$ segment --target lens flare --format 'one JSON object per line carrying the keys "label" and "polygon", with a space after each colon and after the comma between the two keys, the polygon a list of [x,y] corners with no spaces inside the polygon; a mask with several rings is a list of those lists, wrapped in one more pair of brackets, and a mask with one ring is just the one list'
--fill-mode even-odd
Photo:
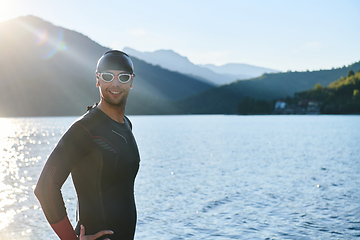
{"label": "lens flare", "polygon": [[63,28],[51,25],[41,27],[32,25],[24,21],[19,21],[19,24],[26,30],[34,37],[35,43],[38,48],[38,52],[40,53],[40,57],[45,60],[52,58],[55,54],[66,49],[66,44],[64,40],[64,32]]}
{"label": "lens flare", "polygon": [[41,30],[36,33],[36,44],[39,46],[45,44],[48,39],[48,31],[44,29]]}
{"label": "lens flare", "polygon": [[51,45],[51,50],[42,58],[47,59],[48,59],[52,57],[59,51],[66,49],[66,46],[64,41],[63,40],[64,35],[63,33],[63,29],[61,28],[57,28],[57,36],[56,38],[49,41],[50,47]]}

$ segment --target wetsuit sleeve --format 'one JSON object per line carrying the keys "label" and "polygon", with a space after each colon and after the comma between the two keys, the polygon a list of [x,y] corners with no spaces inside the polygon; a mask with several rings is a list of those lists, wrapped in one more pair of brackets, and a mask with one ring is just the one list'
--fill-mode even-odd
{"label": "wetsuit sleeve", "polygon": [[67,216],[64,219],[59,222],[55,224],[51,224],[51,226],[56,233],[60,239],[73,240],[78,240],[78,238]]}
{"label": "wetsuit sleeve", "polygon": [[89,147],[86,140],[87,131],[81,126],[75,123],[63,136],[49,157],[42,171],[35,189],[35,194],[39,200],[46,217],[48,221],[61,239],[77,239],[74,231],[67,217],[65,206],[61,192],[61,188],[70,173],[72,168],[78,159],[86,155],[89,151]]}

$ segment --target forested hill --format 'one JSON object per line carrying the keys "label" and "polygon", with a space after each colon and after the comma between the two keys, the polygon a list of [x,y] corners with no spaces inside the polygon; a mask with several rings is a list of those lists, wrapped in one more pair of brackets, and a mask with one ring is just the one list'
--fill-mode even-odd
{"label": "forested hill", "polygon": [[314,88],[314,87],[318,82],[323,86],[327,86],[338,79],[342,76],[346,76],[350,70],[356,71],[360,70],[360,62],[358,62],[345,67],[328,70],[311,71],[301,72],[289,72],[283,73],[265,74],[260,77],[248,80],[243,80],[213,88],[206,91],[179,101],[179,105],[186,113],[212,113],[235,114],[237,113],[237,105],[244,97],[248,97],[256,99],[272,100],[281,98],[292,97],[295,92],[299,92]]}
{"label": "forested hill", "polygon": [[360,70],[356,74],[351,69],[346,77],[343,77],[325,87],[318,84],[313,89],[305,91],[295,94],[294,98],[287,99],[287,104],[289,105],[293,104],[294,105],[299,102],[305,100],[309,100],[318,102],[320,106],[320,113],[327,114],[360,114]]}

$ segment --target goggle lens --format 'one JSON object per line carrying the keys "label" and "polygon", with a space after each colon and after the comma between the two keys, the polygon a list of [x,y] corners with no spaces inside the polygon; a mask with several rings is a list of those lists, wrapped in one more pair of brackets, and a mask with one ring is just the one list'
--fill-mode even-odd
{"label": "goggle lens", "polygon": [[119,80],[122,82],[126,82],[130,80],[130,75],[121,75],[120,73],[119,78]]}
{"label": "goggle lens", "polygon": [[111,82],[114,78],[114,75],[107,73],[102,73],[101,76],[103,80],[107,82]]}
{"label": "goggle lens", "polygon": [[[115,75],[111,73],[100,73],[101,77],[105,82],[109,82],[113,81],[113,80],[115,77]],[[129,81],[130,80],[132,75],[130,75],[132,74],[122,73],[118,75],[118,78],[121,83],[125,83]]]}

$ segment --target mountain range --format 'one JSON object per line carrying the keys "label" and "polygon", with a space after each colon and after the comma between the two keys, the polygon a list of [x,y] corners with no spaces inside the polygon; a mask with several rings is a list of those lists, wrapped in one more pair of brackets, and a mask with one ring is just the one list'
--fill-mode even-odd
{"label": "mountain range", "polygon": [[323,86],[327,86],[341,77],[347,75],[351,69],[355,72],[360,70],[360,61],[353,64],[339,68],[330,70],[326,70],[299,72],[292,72],[265,74],[257,78],[241,81],[241,80],[225,85],[212,88],[205,91],[181,100],[178,103],[180,109],[185,109],[187,114],[212,114],[216,113],[229,114],[237,114],[237,104],[245,97],[270,101],[293,96],[297,92],[313,89],[317,83],[321,84]]}
{"label": "mountain range", "polygon": [[237,80],[245,79],[244,74],[248,79],[251,78],[255,78],[260,76],[264,74],[265,73],[277,73],[282,72],[277,70],[267,68],[259,67],[247,64],[233,63],[229,63],[224,65],[218,66],[212,64],[198,65],[204,67],[205,67],[211,70],[216,73],[231,76],[235,76]]}
{"label": "mountain range", "polygon": [[[0,23],[0,81],[2,85],[0,89],[0,99],[3,103],[0,107],[0,117],[19,116],[49,116],[80,115],[85,112],[87,106],[99,101],[99,92],[95,85],[95,69],[97,61],[101,55],[110,49],[102,46],[80,33],[56,26],[35,16],[26,16]],[[133,57],[136,76],[134,80],[133,88],[128,100],[127,109],[127,114],[161,114],[174,112],[176,108],[172,102],[214,87],[214,84],[202,81],[195,78],[155,66]]]}
{"label": "mountain range", "polygon": [[154,65],[158,65],[166,69],[179,72],[183,74],[186,74],[204,81],[209,81],[214,84],[219,85],[227,84],[237,80],[254,78],[260,76],[265,73],[270,73],[279,72],[279,71],[271,69],[253,66],[251,65],[234,63],[218,66],[210,64],[202,65],[196,65],[189,61],[187,57],[182,56],[172,50],[159,50],[152,52],[141,52],[131,48],[126,47],[122,50],[130,55],[143,60]]}
{"label": "mountain range", "polygon": [[[100,56],[110,49],[100,45],[83,34],[60,27],[34,16],[26,16],[0,23],[0,94],[0,117],[41,116],[78,116],[86,112],[86,107],[99,101],[99,92],[95,85],[95,72],[96,63]],[[360,71],[360,62],[342,68],[307,72],[267,73],[259,77],[246,80],[238,80],[227,84],[219,85],[204,77],[191,73],[168,69],[158,64],[153,64],[140,59],[130,52],[135,68],[136,77],[127,103],[126,114],[185,114],[200,113],[237,114],[237,103],[244,97],[270,100],[291,96],[296,92],[307,90],[314,87],[318,83],[324,86],[346,75],[349,70]],[[230,64],[213,70],[207,69],[203,66],[195,66],[209,71],[222,77],[226,74],[235,75],[231,68],[224,71],[225,67],[235,67]],[[178,57],[179,55],[171,51],[171,55]],[[184,63],[189,63],[186,58],[182,57]],[[165,57],[170,52],[166,50]]]}

